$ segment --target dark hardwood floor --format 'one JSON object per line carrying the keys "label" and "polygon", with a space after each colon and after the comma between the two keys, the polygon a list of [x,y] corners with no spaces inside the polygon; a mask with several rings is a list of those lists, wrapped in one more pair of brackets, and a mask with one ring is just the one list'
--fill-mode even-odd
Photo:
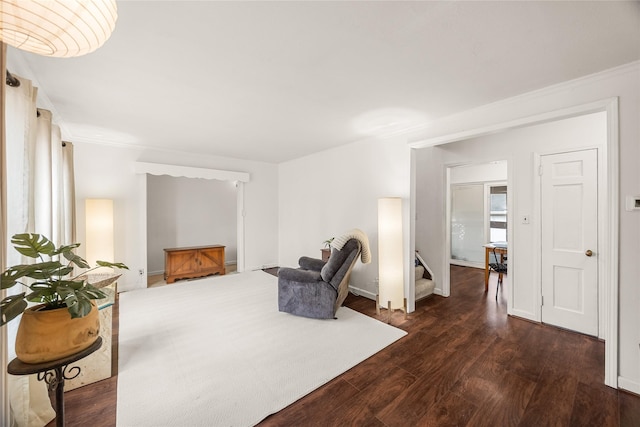
{"label": "dark hardwood floor", "polygon": [[[261,426],[579,426],[640,426],[640,397],[604,386],[604,344],[594,338],[506,316],[506,291],[501,289],[495,301],[495,283],[484,293],[483,270],[452,266],[452,295],[448,299],[433,295],[417,303],[416,311],[405,320],[400,312],[393,313],[392,324],[407,331],[408,335],[335,379],[262,422]],[[117,376],[65,393],[67,426],[115,426]],[[375,318],[375,302],[350,294],[345,303],[348,307]],[[117,305],[114,311],[114,344],[118,341]]]}

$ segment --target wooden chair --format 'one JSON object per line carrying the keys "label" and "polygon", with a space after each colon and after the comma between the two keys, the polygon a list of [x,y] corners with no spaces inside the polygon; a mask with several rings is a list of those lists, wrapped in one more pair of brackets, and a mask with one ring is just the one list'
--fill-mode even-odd
{"label": "wooden chair", "polygon": [[507,274],[507,263],[506,265],[507,257],[502,254],[497,254],[494,247],[493,252],[495,262],[489,263],[489,274],[493,270],[499,274],[498,279],[496,291],[496,299],[497,301],[498,292],[499,288],[502,283],[503,278],[503,274]]}

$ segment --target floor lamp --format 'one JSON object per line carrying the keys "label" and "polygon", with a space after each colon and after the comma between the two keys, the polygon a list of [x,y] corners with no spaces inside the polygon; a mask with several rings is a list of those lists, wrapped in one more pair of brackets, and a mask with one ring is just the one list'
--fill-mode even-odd
{"label": "floor lamp", "polygon": [[[86,219],[85,248],[86,257],[85,258],[90,265],[95,265],[98,260],[114,262],[114,217],[113,200],[109,199],[85,199],[85,215]],[[101,270],[105,269],[111,273],[112,269],[106,267],[102,267],[96,272],[102,272]]]}
{"label": "floor lamp", "polygon": [[[0,75],[9,77],[6,67],[6,45],[10,45],[19,49],[46,56],[65,57],[79,56],[92,52],[104,44],[113,31],[117,17],[117,9],[115,0],[86,0],[82,1],[62,0],[34,0],[30,1],[20,0],[0,0]],[[5,107],[5,84],[1,81],[0,100],[1,104],[0,121],[0,185],[0,269],[4,271],[6,260],[6,202]],[[4,369],[8,362],[6,330],[0,331],[1,346],[0,361],[4,372],[0,374],[2,390],[6,390],[6,373]],[[10,425],[8,400],[7,393],[3,393],[1,410],[2,416],[1,425]],[[4,297],[4,291],[0,291],[0,298]]]}
{"label": "floor lamp", "polygon": [[407,304],[404,295],[404,272],[403,239],[402,208],[402,198],[380,198],[378,202],[378,239],[379,287],[376,302],[376,313],[380,315],[380,303],[385,303],[388,310],[388,316],[387,323],[390,323],[392,311],[396,309],[402,310],[406,320],[407,310]]}

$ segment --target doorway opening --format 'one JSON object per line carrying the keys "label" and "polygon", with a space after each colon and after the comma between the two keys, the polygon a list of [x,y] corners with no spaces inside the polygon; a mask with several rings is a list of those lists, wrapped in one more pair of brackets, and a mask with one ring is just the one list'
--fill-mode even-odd
{"label": "doorway opening", "polygon": [[[226,182],[230,185],[234,185],[236,189],[236,225],[237,257],[236,271],[243,272],[245,268],[245,221],[244,212],[245,208],[244,201],[244,184],[250,181],[250,173],[214,169],[191,167],[175,165],[140,162],[135,162],[134,167],[135,172],[139,175],[138,186],[140,199],[145,201],[141,205],[141,209],[139,213],[142,226],[139,231],[141,241],[147,242],[148,238],[147,231],[147,221],[148,217],[146,200],[148,196],[147,179],[149,175],[159,176],[166,175],[173,177],[196,178]],[[141,247],[141,257],[147,266],[147,244]],[[147,284],[147,271],[141,271],[139,279],[142,283]]]}
{"label": "doorway opening", "polygon": [[147,175],[147,287],[155,287],[164,284],[165,266],[165,249],[219,245],[224,246],[225,272],[236,272],[237,258],[237,225],[236,210],[237,188],[234,182],[195,178]]}
{"label": "doorway opening", "polygon": [[453,165],[447,167],[446,198],[448,202],[446,213],[447,232],[445,242],[446,251],[448,258],[444,287],[450,296],[451,288],[451,267],[456,266],[470,267],[484,270],[484,290],[497,293],[502,289],[500,302],[507,302],[505,291],[509,289],[507,273],[493,274],[490,265],[498,263],[507,264],[507,247],[509,219],[508,174],[508,160],[496,160],[488,162],[475,164]]}

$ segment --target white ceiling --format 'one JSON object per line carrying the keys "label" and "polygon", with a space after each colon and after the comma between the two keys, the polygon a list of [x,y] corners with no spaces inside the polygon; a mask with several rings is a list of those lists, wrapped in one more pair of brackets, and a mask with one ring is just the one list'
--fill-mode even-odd
{"label": "white ceiling", "polygon": [[162,148],[278,163],[367,137],[428,125],[429,121],[474,107],[640,59],[640,2],[471,2],[411,1],[304,2],[119,1],[117,28],[105,45],[94,53],[74,59],[48,58],[26,53],[10,52],[9,69],[13,57],[28,67],[53,108],[66,140],[77,142],[99,142]]}

